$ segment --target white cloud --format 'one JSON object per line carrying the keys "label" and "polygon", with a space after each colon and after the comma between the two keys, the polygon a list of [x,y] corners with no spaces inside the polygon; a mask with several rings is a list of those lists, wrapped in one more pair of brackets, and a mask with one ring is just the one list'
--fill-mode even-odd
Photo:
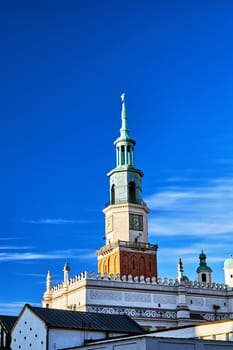
{"label": "white cloud", "polygon": [[23,220],[24,223],[33,224],[53,224],[57,225],[62,224],[85,224],[93,222],[94,221],[88,220],[80,220],[68,219],[56,218],[58,219],[50,218],[41,218],[43,219],[27,220]]}
{"label": "white cloud", "polygon": [[32,247],[30,246],[13,246],[7,245],[9,246],[0,246],[0,250],[19,250],[32,249]]}
{"label": "white cloud", "polygon": [[151,235],[165,235],[169,236],[176,235],[176,236],[183,235],[191,236],[214,235],[225,234],[224,238],[228,239],[233,232],[233,178],[221,178],[208,181],[207,185],[202,187],[170,187],[163,190],[148,197],[146,201],[151,210],[149,225]]}
{"label": "white cloud", "polygon": [[233,251],[233,178],[231,177],[210,179],[205,181],[202,178],[202,186],[196,184],[195,178],[192,187],[190,182],[178,182],[174,178],[175,187],[170,179],[163,189],[144,199],[151,210],[149,217],[149,234],[150,240],[159,245],[158,255],[159,267],[159,276],[167,276],[175,277],[177,273],[177,262],[179,257],[181,257],[184,265],[184,269],[189,278],[193,279],[197,279],[196,269],[199,264],[199,255],[202,249],[203,249],[207,257],[207,263],[213,270],[213,280],[223,282],[224,278],[223,273],[223,265],[224,261]]}
{"label": "white cloud", "polygon": [[39,303],[31,303],[27,301],[16,301],[14,302],[8,302],[0,303],[0,313],[3,315],[9,315],[18,316],[20,312],[26,303],[30,303],[32,305],[37,306],[41,306],[41,304]]}
{"label": "white cloud", "polygon": [[69,258],[84,259],[89,259],[96,258],[96,255],[94,251],[77,249],[69,249],[71,250],[67,250],[55,251],[46,253],[24,252],[25,253],[17,252],[16,253],[8,252],[0,253],[0,261],[21,261],[42,260],[46,260],[65,259]]}

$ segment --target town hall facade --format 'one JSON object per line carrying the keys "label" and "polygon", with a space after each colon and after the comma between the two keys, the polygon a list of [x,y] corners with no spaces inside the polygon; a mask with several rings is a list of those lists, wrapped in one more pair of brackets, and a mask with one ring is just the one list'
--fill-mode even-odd
{"label": "town hall facade", "polygon": [[225,284],[220,284],[212,282],[212,269],[207,265],[205,253],[202,251],[199,256],[200,261],[197,270],[197,281],[189,281],[183,274],[183,268],[181,259],[178,260],[178,275],[173,279],[162,278],[158,277],[157,256],[158,246],[148,241],[148,217],[149,209],[142,197],[142,182],[143,172],[135,167],[134,160],[134,150],[136,142],[130,137],[125,102],[124,93],[122,97],[121,124],[120,135],[114,143],[116,150],[116,167],[108,173],[110,188],[110,199],[103,211],[105,215],[105,245],[97,251],[98,274],[84,272],[71,277],[69,263],[65,264],[63,281],[57,285],[52,286],[52,273],[48,271],[46,287],[42,302],[43,307],[111,314],[126,314],[130,316],[146,329],[151,330],[174,326],[188,325],[203,321],[233,319],[233,257],[227,258],[224,264]]}

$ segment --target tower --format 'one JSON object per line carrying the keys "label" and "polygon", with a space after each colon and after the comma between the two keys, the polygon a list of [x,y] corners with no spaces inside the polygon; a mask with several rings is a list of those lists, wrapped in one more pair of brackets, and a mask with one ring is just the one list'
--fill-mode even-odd
{"label": "tower", "polygon": [[142,198],[142,179],[143,175],[142,171],[136,168],[134,164],[134,147],[136,143],[130,136],[128,126],[124,94],[122,94],[121,126],[119,138],[115,140],[114,144],[116,148],[116,167],[107,174],[110,182],[110,201],[103,211],[105,215],[105,246],[100,249],[97,253],[98,263],[98,272],[102,274],[124,275],[141,276],[152,278],[153,277],[157,278],[157,245],[153,245],[148,242],[148,222],[147,217],[149,210]]}
{"label": "tower", "polygon": [[225,282],[228,286],[233,287],[233,259],[232,255],[224,261],[224,268]]}
{"label": "tower", "polygon": [[178,261],[177,269],[178,273],[178,280],[179,282],[183,281],[183,270],[184,272],[183,268],[183,264],[181,258],[179,258]]}
{"label": "tower", "polygon": [[211,277],[212,271],[212,269],[211,268],[207,266],[206,261],[206,255],[202,250],[199,256],[200,262],[198,269],[197,267],[198,278],[198,282],[211,283],[212,281]]}

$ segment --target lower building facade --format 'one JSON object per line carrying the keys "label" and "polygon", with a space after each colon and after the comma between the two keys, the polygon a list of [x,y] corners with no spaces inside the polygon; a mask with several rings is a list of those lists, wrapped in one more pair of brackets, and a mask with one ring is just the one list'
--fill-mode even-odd
{"label": "lower building facade", "polygon": [[196,282],[166,278],[162,279],[144,278],[144,276],[136,277],[133,279],[131,275],[126,276],[111,276],[84,272],[71,278],[67,278],[64,282],[52,287],[48,285],[42,301],[43,307],[75,310],[80,311],[88,311],[96,313],[115,314],[126,314],[131,317],[147,330],[155,330],[166,328],[195,324],[201,322],[233,319],[233,288],[224,284]]}

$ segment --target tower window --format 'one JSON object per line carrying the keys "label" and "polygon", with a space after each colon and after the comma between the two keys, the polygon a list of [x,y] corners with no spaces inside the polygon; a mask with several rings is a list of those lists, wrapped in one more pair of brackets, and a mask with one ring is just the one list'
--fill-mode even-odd
{"label": "tower window", "polygon": [[111,190],[111,204],[115,204],[115,185],[112,185]]}
{"label": "tower window", "polygon": [[121,164],[124,165],[125,163],[125,151],[124,146],[121,146]]}
{"label": "tower window", "polygon": [[204,272],[202,275],[202,282],[206,282],[206,274]]}
{"label": "tower window", "polygon": [[128,144],[127,149],[127,161],[128,159],[127,163],[131,165],[132,164],[131,153],[131,148]]}
{"label": "tower window", "polygon": [[150,260],[149,265],[149,271],[151,274],[152,270],[152,264]]}
{"label": "tower window", "polygon": [[135,184],[134,182],[130,182],[129,185],[129,203],[136,203],[136,193]]}

